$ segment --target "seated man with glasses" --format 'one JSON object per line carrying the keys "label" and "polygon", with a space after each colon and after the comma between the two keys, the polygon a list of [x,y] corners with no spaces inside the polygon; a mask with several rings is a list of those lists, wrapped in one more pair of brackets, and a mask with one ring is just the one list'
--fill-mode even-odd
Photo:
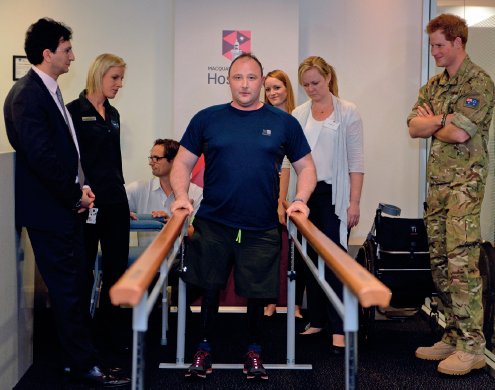
{"label": "seated man with glasses", "polygon": [[[156,139],[151,154],[148,158],[152,173],[155,177],[149,180],[143,180],[130,183],[126,188],[127,195],[132,219],[137,220],[133,213],[142,214],[151,214],[156,218],[164,218],[164,222],[169,221],[171,214],[170,209],[170,205],[176,200],[170,184],[170,173],[174,159],[178,151],[180,144],[176,141],[168,139]],[[203,195],[202,188],[192,183],[191,182],[189,189],[188,195],[194,209],[191,220],[199,208]],[[168,282],[170,286],[177,286],[178,282],[180,262],[177,258],[169,272],[169,277]],[[138,240],[140,246],[146,246],[150,244],[158,234],[157,232],[138,232]],[[191,303],[201,296],[201,292],[196,289],[188,287],[187,298],[187,307],[189,308]],[[177,303],[176,290],[172,294],[172,301]],[[191,224],[188,230],[188,236],[192,235],[193,229]]]}
{"label": "seated man with glasses", "polygon": [[[143,180],[130,183],[126,188],[132,220],[137,218],[131,213],[146,214],[151,214],[156,218],[163,218],[166,223],[171,215],[170,206],[175,200],[170,183],[170,173],[174,159],[180,146],[178,142],[168,139],[157,139],[154,143],[151,154],[148,158],[152,173],[155,177],[149,180]],[[193,217],[198,209],[203,196],[202,188],[201,188],[191,182],[188,194],[194,209]],[[157,233],[139,233],[139,245],[148,245],[154,239]]]}

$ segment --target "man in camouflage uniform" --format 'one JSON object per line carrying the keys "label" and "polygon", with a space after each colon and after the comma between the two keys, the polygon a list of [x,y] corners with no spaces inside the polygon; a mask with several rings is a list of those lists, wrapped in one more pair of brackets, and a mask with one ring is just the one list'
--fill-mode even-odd
{"label": "man in camouflage uniform", "polygon": [[414,138],[432,138],[427,174],[429,187],[424,218],[428,234],[432,273],[435,284],[444,307],[446,326],[442,340],[431,347],[421,347],[415,352],[418,358],[431,360],[441,360],[437,370],[445,374],[462,375],[485,365],[483,327],[482,282],[478,267],[481,234],[480,214],[487,174],[488,158],[487,148],[489,127],[492,119],[494,100],[494,84],[490,77],[483,69],[471,62],[465,50],[468,32],[465,20],[453,15],[445,14],[431,20],[426,29],[430,39],[431,51],[438,67],[444,67],[445,71],[429,80],[420,90],[418,100],[407,120],[410,136]]}

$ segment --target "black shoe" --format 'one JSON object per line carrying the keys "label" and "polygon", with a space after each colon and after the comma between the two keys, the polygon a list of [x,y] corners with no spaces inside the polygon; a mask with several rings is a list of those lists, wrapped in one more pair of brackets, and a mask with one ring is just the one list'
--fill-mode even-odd
{"label": "black shoe", "polygon": [[333,355],[339,356],[344,355],[345,351],[345,347],[343,347],[332,345],[331,350],[330,348],[330,353]]}
{"label": "black shoe", "polygon": [[204,350],[198,350],[193,358],[193,362],[189,368],[185,375],[186,378],[191,377],[195,377],[206,378],[206,375],[212,373],[212,366],[211,357],[210,353]]}
{"label": "black shoe", "polygon": [[81,380],[92,386],[113,387],[128,385],[132,382],[130,379],[126,377],[114,376],[104,369],[97,365],[87,371],[83,372],[75,372],[71,375],[76,379]]}
{"label": "black shoe", "polygon": [[243,356],[246,360],[244,366],[243,373],[247,375],[247,379],[263,379],[267,380],[268,378],[267,372],[263,366],[260,356],[253,351],[249,351]]}
{"label": "black shoe", "polygon": [[[123,369],[118,367],[106,367],[105,365],[101,364],[100,365],[101,369],[102,368],[108,373],[113,376],[119,376],[123,374]],[[63,369],[62,373],[64,377],[69,378],[71,375],[71,370],[73,373],[73,371],[70,366],[64,366]]]}
{"label": "black shoe", "polygon": [[100,366],[101,367],[107,372],[111,375],[117,377],[122,375],[123,373],[123,369],[118,367],[109,367],[104,364],[100,363],[99,367]]}

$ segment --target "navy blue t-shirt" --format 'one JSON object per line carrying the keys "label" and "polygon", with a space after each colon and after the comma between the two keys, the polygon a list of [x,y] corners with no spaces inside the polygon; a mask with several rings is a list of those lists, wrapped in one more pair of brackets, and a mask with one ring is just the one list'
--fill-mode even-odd
{"label": "navy blue t-shirt", "polygon": [[205,160],[203,200],[196,215],[235,228],[251,230],[266,230],[276,228],[278,221],[277,211],[279,190],[279,171],[285,154],[291,162],[296,162],[311,151],[300,124],[295,118],[281,110],[265,104],[259,109],[251,111],[238,110],[229,104],[223,104],[202,110],[193,117],[180,143],[185,148],[199,157],[203,152]]}

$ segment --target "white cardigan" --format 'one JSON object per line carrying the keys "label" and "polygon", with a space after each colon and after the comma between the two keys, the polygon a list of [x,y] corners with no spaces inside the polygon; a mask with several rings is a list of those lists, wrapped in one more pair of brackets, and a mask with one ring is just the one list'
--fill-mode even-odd
{"label": "white cardigan", "polygon": [[[363,131],[361,118],[355,105],[332,95],[332,99],[334,108],[334,118],[336,122],[340,123],[339,129],[334,147],[332,161],[332,203],[335,207],[335,212],[340,220],[340,244],[347,249],[347,211],[350,205],[350,183],[348,153],[347,142],[347,132],[348,128],[352,123],[355,127],[355,132],[353,142],[357,148],[361,150],[360,154],[361,158],[353,168],[352,172],[359,172],[364,173],[363,154]],[[304,130],[311,111],[312,99],[294,109],[292,114],[299,122]],[[294,200],[296,193],[297,174],[291,166],[287,158],[284,158],[283,168],[291,168],[291,172],[287,200]],[[308,140],[312,151],[313,150],[319,137],[315,136]]]}

